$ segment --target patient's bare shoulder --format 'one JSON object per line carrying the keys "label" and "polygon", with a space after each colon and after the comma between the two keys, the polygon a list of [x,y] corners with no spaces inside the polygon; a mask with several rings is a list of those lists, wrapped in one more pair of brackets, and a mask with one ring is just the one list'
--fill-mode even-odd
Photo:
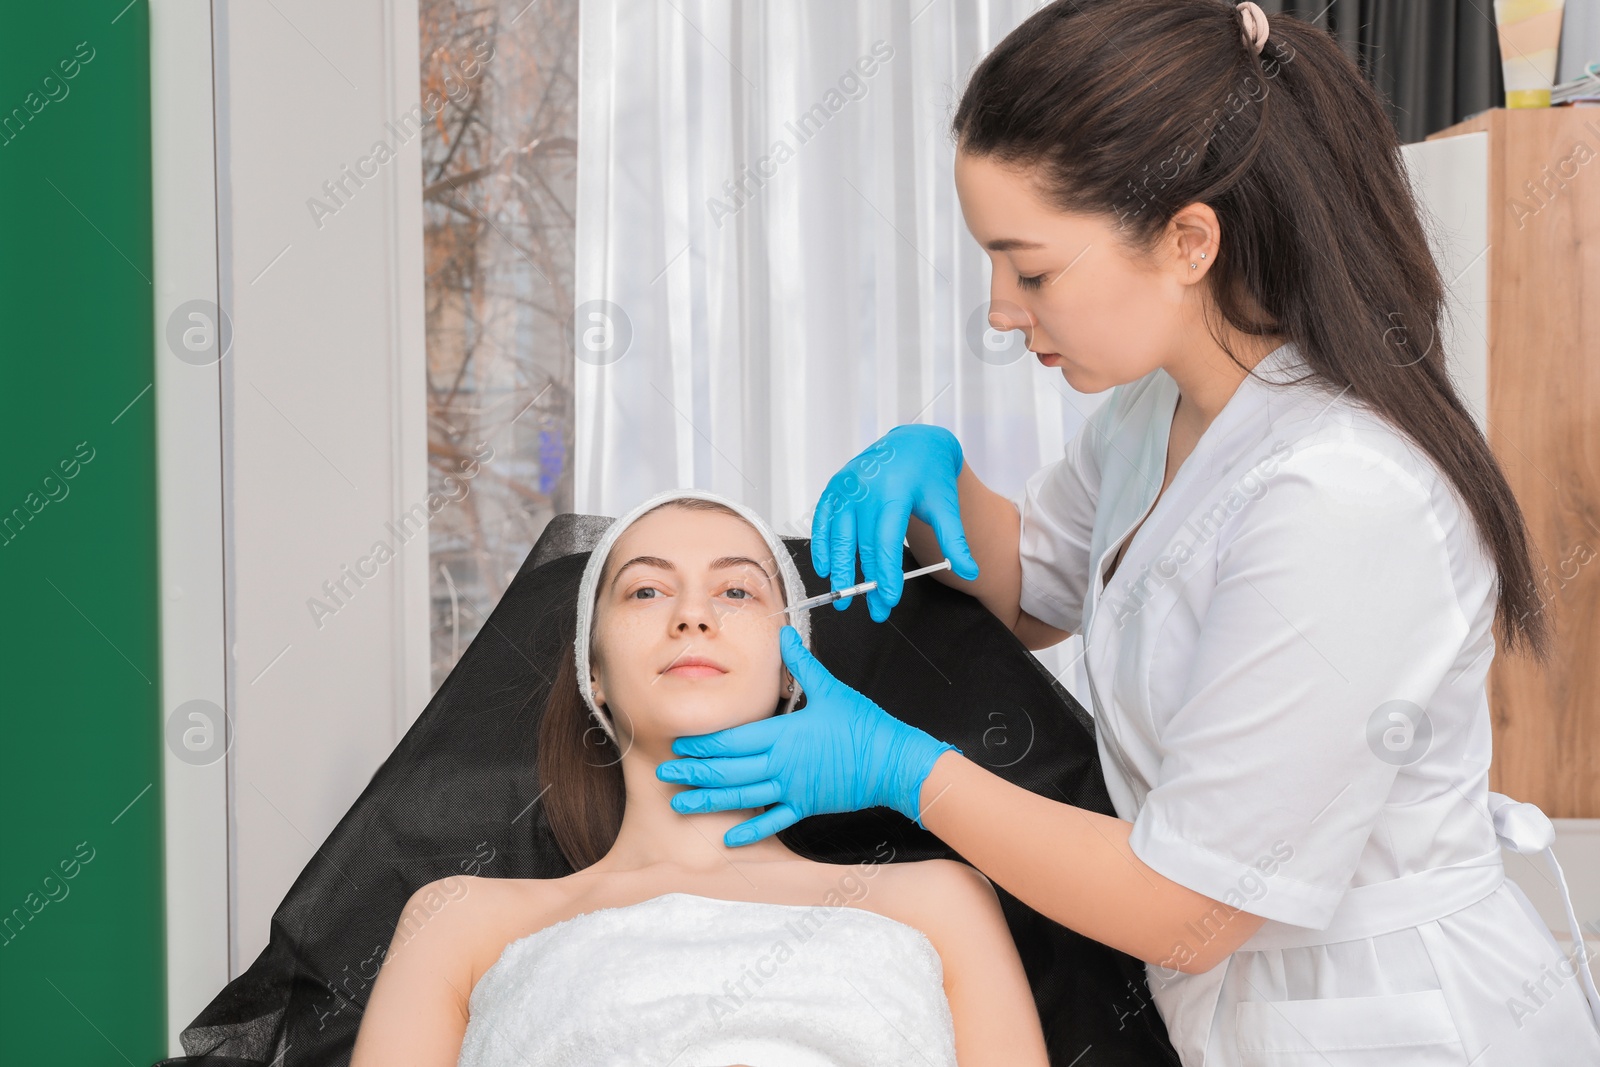
{"label": "patient's bare shoulder", "polygon": [[879,865],[864,903],[890,917],[920,928],[937,943],[936,932],[1000,914],[997,896],[988,878],[968,864],[952,859],[932,859]]}
{"label": "patient's bare shoulder", "polygon": [[463,978],[460,995],[464,1001],[476,981],[497,960],[508,943],[548,925],[548,918],[562,907],[567,896],[557,879],[496,878],[461,874],[444,877],[419,887],[407,902],[398,920],[389,955],[393,956],[415,942],[439,963],[448,960],[450,972]]}
{"label": "patient's bare shoulder", "polygon": [[535,880],[451,875],[419,886],[402,907],[363,1015],[351,1061],[354,1067],[380,1067],[389,1063],[455,1062],[468,1019],[470,994],[477,980],[497,958],[520,924],[531,920],[524,912],[531,905],[536,912],[542,894]]}

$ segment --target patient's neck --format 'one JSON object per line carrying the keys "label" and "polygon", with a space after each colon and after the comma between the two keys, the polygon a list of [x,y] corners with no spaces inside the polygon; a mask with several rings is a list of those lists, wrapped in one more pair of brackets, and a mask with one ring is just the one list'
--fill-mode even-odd
{"label": "patient's neck", "polygon": [[798,858],[773,835],[748,845],[728,846],[723,837],[730,828],[761,813],[761,809],[681,814],[670,806],[671,797],[691,787],[660,781],[654,774],[659,763],[675,758],[669,747],[655,753],[642,746],[633,747],[622,762],[626,793],[625,813],[616,842],[596,867],[620,871],[664,864],[712,873],[727,871],[731,865]]}

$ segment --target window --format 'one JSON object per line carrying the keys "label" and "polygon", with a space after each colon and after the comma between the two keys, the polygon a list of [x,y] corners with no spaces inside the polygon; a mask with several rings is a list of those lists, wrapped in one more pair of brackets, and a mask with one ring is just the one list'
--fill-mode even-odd
{"label": "window", "polygon": [[429,490],[448,500],[429,524],[432,682],[436,691],[492,610],[551,516],[572,509],[573,361],[569,337],[575,232],[578,0],[542,0],[479,4],[461,0],[420,0],[421,94],[425,122],[421,141],[424,212]]}

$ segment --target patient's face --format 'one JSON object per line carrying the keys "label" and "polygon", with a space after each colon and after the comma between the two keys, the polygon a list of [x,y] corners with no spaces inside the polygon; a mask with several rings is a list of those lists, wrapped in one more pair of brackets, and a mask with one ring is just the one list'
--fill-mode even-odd
{"label": "patient's face", "polygon": [[[591,644],[591,678],[597,702],[609,711],[624,752],[636,749],[670,758],[670,744],[677,736],[705,733],[772,716],[780,705],[790,679],[779,652],[779,632],[786,621],[781,575],[764,539],[742,519],[727,512],[663,506],[636,520],[614,544],[596,590],[595,629]],[[687,661],[699,656],[716,666],[691,666]]]}

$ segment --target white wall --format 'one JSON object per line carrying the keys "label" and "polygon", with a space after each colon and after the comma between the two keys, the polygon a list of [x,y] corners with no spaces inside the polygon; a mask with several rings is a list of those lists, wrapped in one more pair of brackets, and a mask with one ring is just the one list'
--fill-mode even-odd
{"label": "white wall", "polygon": [[1600,3],[1595,0],[1566,0],[1564,6],[1561,39],[1558,56],[1557,83],[1582,77],[1586,63],[1600,61]]}
{"label": "white wall", "polygon": [[[1447,287],[1446,321],[1437,345],[1449,354],[1456,383],[1481,428],[1486,426],[1489,276],[1487,199],[1488,193],[1488,134],[1479,132],[1402,146],[1402,156],[1420,206],[1434,256]],[[1417,338],[1414,343],[1422,346],[1429,339]]]}
{"label": "white wall", "polygon": [[[419,62],[416,0],[272,0],[215,0],[220,267],[222,299],[235,327],[233,351],[222,363],[230,701],[238,736],[228,758],[233,870],[230,969],[236,975],[266,946],[271,913],[298,873],[429,698],[426,529],[404,541],[389,526],[426,497],[421,184],[417,135],[403,145],[394,128],[419,105]],[[380,541],[398,553],[359,587],[344,575]],[[315,597],[335,605],[323,583],[345,583],[352,595],[319,625],[307,605]],[[367,167],[361,186],[346,175],[382,141],[399,150],[396,159]],[[339,208],[335,214],[315,219],[311,199]],[[323,184],[342,181],[348,194],[332,199]]]}
{"label": "white wall", "polygon": [[[163,797],[168,1030],[170,1051],[181,1052],[176,1035],[227,981],[229,928],[226,731],[220,712],[226,701],[220,392],[220,365],[202,353],[218,302],[210,6],[208,0],[154,0],[150,5],[153,224],[161,610],[161,731],[169,740],[163,756]],[[166,333],[169,321],[192,333],[179,359]],[[212,714],[190,719],[197,700]]]}

